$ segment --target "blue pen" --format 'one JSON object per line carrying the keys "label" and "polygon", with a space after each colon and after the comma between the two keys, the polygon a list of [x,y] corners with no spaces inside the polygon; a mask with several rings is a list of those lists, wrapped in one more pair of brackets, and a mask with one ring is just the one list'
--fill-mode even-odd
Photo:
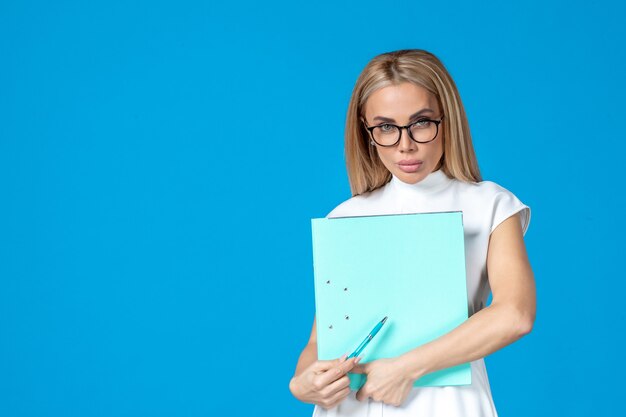
{"label": "blue pen", "polygon": [[386,315],[374,328],[370,333],[357,348],[347,359],[349,359],[353,357],[358,356],[361,352],[370,342],[373,338],[379,331],[385,323],[386,322],[388,317]]}

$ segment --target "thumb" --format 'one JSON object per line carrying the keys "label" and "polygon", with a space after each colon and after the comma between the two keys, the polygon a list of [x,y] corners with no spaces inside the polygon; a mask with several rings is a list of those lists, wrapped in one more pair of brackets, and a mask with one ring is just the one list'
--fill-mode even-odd
{"label": "thumb", "polygon": [[313,363],[313,370],[317,372],[321,372],[329,370],[339,365],[344,362],[347,357],[347,354],[345,354],[341,357],[333,360],[318,360]]}
{"label": "thumb", "polygon": [[361,402],[367,400],[369,396],[365,390],[365,385],[363,385],[357,392],[355,396],[356,399]]}

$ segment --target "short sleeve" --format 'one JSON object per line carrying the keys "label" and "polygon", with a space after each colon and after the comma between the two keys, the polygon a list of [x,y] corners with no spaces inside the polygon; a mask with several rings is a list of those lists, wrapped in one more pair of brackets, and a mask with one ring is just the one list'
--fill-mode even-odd
{"label": "short sleeve", "polygon": [[520,217],[523,235],[525,235],[529,225],[531,216],[531,212],[530,207],[521,202],[513,193],[503,188],[495,195],[492,218],[492,225],[490,230],[490,234],[496,229],[498,225],[511,216],[519,212],[520,212]]}
{"label": "short sleeve", "polygon": [[364,198],[362,195],[358,195],[346,200],[337,206],[328,214],[327,214],[326,218],[336,218],[353,216],[358,215],[363,212],[366,207],[364,204]]}
{"label": "short sleeve", "polygon": [[344,202],[335,207],[331,212],[326,215],[326,218],[332,218],[345,217],[345,212],[344,214],[346,203]]}

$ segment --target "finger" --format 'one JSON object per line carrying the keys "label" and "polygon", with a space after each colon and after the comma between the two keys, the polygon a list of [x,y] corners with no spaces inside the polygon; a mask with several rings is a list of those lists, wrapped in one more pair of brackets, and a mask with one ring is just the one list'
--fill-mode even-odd
{"label": "finger", "polygon": [[340,364],[338,367],[341,373],[345,374],[350,371],[356,366],[358,366],[358,364],[361,359],[361,357],[353,357]]}
{"label": "finger", "polygon": [[332,408],[336,406],[344,400],[350,393],[350,389],[349,388],[345,388],[336,393],[330,398],[326,401],[327,407],[325,408]]}
{"label": "finger", "polygon": [[321,385],[328,385],[345,375],[358,363],[359,358],[354,357],[338,365],[337,367],[330,369],[322,374],[319,375]]}
{"label": "finger", "polygon": [[341,362],[335,362],[334,366],[332,366],[325,371],[327,372],[334,373],[338,375],[344,374],[354,367],[354,365],[359,362],[356,357],[354,357],[349,359],[345,359]]}
{"label": "finger", "polygon": [[337,393],[337,392],[341,391],[350,386],[350,379],[346,374],[340,378],[333,382],[329,385],[323,390],[323,394],[325,397],[329,397]]}
{"label": "finger", "polygon": [[341,357],[333,360],[318,360],[313,363],[313,368],[316,372],[320,372],[327,371],[338,366],[342,363],[344,363],[347,357],[347,354],[345,354]]}
{"label": "finger", "polygon": [[367,366],[367,364],[359,364],[355,366],[350,370],[351,373],[360,374],[366,374],[368,369]]}

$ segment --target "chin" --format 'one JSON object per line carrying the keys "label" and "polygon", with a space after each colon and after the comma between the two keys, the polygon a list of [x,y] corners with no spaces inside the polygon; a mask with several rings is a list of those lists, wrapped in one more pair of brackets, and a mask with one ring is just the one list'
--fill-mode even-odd
{"label": "chin", "polygon": [[396,175],[399,179],[406,183],[414,184],[420,181],[427,176],[427,175],[424,170],[419,170],[419,171],[412,173],[408,173],[401,171],[399,171]]}

